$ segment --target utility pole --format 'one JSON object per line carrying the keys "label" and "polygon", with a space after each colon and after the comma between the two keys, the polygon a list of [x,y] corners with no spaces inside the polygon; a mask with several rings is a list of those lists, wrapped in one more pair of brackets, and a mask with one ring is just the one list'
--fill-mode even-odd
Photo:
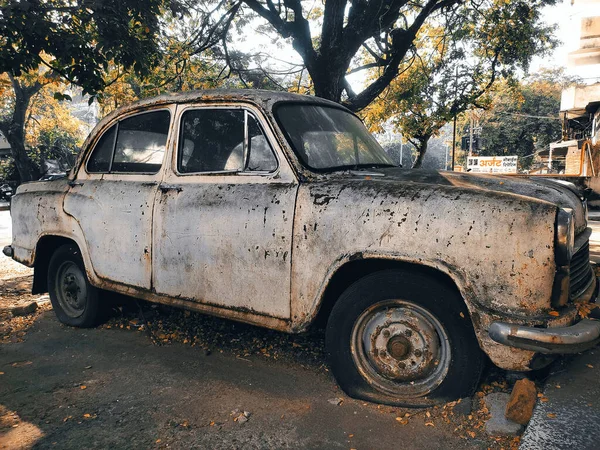
{"label": "utility pole", "polygon": [[473,113],[473,108],[471,108],[470,113],[470,128],[469,147],[469,157],[472,157],[473,151],[473,128],[474,124]]}
{"label": "utility pole", "polygon": [[[456,137],[457,115],[456,110],[454,114],[453,127],[453,135],[452,158],[452,164],[451,166],[453,172],[455,168],[455,159]],[[458,85],[458,66],[456,67],[455,76],[455,103],[457,96],[458,88],[457,83]]]}
{"label": "utility pole", "polygon": [[445,147],[445,163],[444,170],[447,170],[448,168],[448,154],[449,146],[446,140]]}
{"label": "utility pole", "polygon": [[402,165],[403,157],[403,136],[401,133],[400,138],[400,165]]}

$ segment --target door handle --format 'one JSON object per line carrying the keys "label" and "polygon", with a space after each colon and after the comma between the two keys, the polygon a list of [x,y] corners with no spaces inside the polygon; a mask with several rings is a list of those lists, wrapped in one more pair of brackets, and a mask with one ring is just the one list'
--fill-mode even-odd
{"label": "door handle", "polygon": [[160,187],[158,188],[162,191],[161,192],[165,193],[169,191],[173,191],[180,192],[182,191],[182,187],[173,185],[166,184],[162,184],[158,186]]}

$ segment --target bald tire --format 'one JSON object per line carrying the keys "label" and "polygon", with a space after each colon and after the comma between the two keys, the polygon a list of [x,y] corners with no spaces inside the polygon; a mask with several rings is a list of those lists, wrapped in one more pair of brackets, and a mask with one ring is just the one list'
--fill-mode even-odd
{"label": "bald tire", "polygon": [[[385,270],[368,275],[354,283],[344,291],[335,304],[330,315],[326,330],[326,351],[331,370],[341,388],[351,397],[364,400],[396,406],[423,407],[471,396],[478,386],[484,365],[485,357],[476,338],[467,308],[455,287],[435,277],[423,273],[397,270]],[[448,337],[451,356],[448,371],[440,385],[425,396],[408,398],[395,396],[368,383],[358,370],[352,356],[350,346],[353,327],[358,318],[368,307],[379,302],[391,299],[399,299],[420,306],[436,317],[444,328]]]}

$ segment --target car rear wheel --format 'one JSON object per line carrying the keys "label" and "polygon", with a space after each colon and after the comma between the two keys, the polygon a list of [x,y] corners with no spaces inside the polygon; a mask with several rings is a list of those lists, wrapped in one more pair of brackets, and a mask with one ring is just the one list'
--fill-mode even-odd
{"label": "car rear wheel", "polygon": [[80,251],[75,245],[67,244],[58,248],[51,257],[48,268],[48,282],[49,294],[53,308],[59,320],[66,325],[78,327],[94,327],[99,321],[99,305],[98,290],[89,283]]}
{"label": "car rear wheel", "polygon": [[399,406],[426,406],[471,395],[477,386],[483,369],[484,357],[476,339],[466,306],[455,289],[427,275],[396,270],[386,270],[369,275],[351,285],[340,297],[334,306],[327,325],[326,340],[327,352],[332,372],[343,390],[352,397]]}

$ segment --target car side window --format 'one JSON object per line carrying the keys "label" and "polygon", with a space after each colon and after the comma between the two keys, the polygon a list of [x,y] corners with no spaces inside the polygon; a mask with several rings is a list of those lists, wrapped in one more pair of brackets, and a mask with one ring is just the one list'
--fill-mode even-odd
{"label": "car side window", "polygon": [[109,172],[112,159],[113,149],[114,148],[117,125],[113,125],[108,131],[104,133],[96,145],[87,163],[87,171],[91,173],[98,173]]}
{"label": "car side window", "polygon": [[91,155],[87,165],[87,171],[93,173],[157,173],[160,169],[164,157],[170,122],[170,111],[162,110],[135,115],[120,121],[106,132],[98,142]]}
{"label": "car side window", "polygon": [[[255,117],[243,109],[206,109],[188,110],[182,115],[177,167],[179,173],[226,172],[259,171],[264,172],[271,172],[277,169],[277,161],[269,144]],[[246,149],[248,163],[244,168],[244,149]]]}

